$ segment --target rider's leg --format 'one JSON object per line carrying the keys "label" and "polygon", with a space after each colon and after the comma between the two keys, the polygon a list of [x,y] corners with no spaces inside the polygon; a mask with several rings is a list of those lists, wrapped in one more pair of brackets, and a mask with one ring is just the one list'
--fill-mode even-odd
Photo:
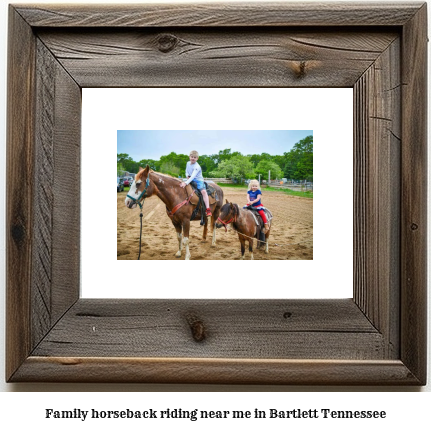
{"label": "rider's leg", "polygon": [[206,215],[207,217],[211,217],[212,216],[210,207],[209,202],[209,200],[205,185],[203,181],[196,180],[197,187],[201,193],[206,207]]}
{"label": "rider's leg", "polygon": [[258,212],[262,219],[264,223],[264,226],[263,233],[267,233],[269,229],[269,227],[266,216],[263,210],[259,210]]}
{"label": "rider's leg", "polygon": [[201,191],[203,198],[205,204],[207,209],[210,208],[209,204],[209,200],[208,195],[206,190],[201,190]]}
{"label": "rider's leg", "polygon": [[212,215],[209,203],[209,200],[207,192],[204,188],[203,190],[201,190],[202,195],[206,208],[206,215],[209,217],[213,216]]}

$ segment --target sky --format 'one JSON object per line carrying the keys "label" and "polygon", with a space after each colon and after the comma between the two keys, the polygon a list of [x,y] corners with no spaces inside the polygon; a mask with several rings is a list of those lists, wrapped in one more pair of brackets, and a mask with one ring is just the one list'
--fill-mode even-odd
{"label": "sky", "polygon": [[211,155],[228,148],[233,152],[237,151],[245,155],[267,153],[274,155],[281,155],[291,150],[294,144],[309,135],[314,135],[312,130],[198,130],[117,130],[117,154],[126,153],[135,161],[146,159],[159,160],[161,156],[174,152],[178,154],[188,154],[194,149],[201,155]]}

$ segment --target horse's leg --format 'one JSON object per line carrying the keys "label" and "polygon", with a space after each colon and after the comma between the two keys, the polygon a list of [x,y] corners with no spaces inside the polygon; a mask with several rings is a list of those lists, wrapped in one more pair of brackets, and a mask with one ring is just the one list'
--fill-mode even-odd
{"label": "horse's leg", "polygon": [[174,256],[178,258],[181,257],[182,251],[182,227],[181,223],[177,223],[173,222],[174,226],[176,230],[178,241],[178,247],[179,247],[177,252]]}
{"label": "horse's leg", "polygon": [[205,220],[205,221],[203,233],[203,242],[206,242],[207,235],[208,229],[208,219]]}
{"label": "horse's leg", "polygon": [[182,242],[185,247],[185,260],[190,260],[191,254],[190,256],[189,245],[189,240],[190,224],[190,220],[186,219],[185,219],[182,224],[183,230],[183,237]]}
{"label": "horse's leg", "polygon": [[266,243],[265,241],[265,254],[269,254],[269,241],[268,243],[269,232],[271,231],[267,230],[269,231],[265,234]]}
{"label": "horse's leg", "polygon": [[215,247],[216,245],[216,229],[215,225],[219,214],[219,210],[216,206],[216,208],[214,211],[213,217],[211,218],[212,234],[212,240],[211,247]]}
{"label": "horse's leg", "polygon": [[249,259],[254,260],[253,253],[253,239],[250,239],[248,240],[249,244],[249,250],[251,258]]}
{"label": "horse's leg", "polygon": [[241,258],[239,259],[243,260],[244,259],[245,247],[245,238],[241,235],[240,234],[238,235],[241,245]]}

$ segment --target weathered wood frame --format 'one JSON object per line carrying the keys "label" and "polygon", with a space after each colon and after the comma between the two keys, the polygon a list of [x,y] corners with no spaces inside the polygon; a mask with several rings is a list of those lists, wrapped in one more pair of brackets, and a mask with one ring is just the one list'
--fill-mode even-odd
{"label": "weathered wood frame", "polygon": [[[314,4],[310,3],[171,5],[48,5],[10,6],[9,19],[7,153],[7,353],[6,376],[7,381],[235,383],[299,384],[359,384],[422,385],[426,383],[426,203],[427,89],[426,60],[427,30],[426,4],[409,2],[404,4],[342,3]],[[136,87],[156,86],[350,87],[354,89],[354,276],[354,298],[342,300],[92,300],[79,298],[80,214],[80,141],[81,87]]]}

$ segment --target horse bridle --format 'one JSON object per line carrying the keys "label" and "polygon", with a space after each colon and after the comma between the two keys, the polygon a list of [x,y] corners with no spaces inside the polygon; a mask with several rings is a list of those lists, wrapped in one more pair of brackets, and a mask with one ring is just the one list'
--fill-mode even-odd
{"label": "horse bridle", "polygon": [[230,219],[230,220],[226,222],[220,219],[220,217],[218,217],[217,221],[219,221],[224,225],[226,233],[227,231],[227,225],[228,225],[233,222],[236,222],[237,216],[236,218],[236,214],[235,216]]}
{"label": "horse bridle", "polygon": [[[140,207],[140,208],[142,212],[142,209],[146,196],[145,196],[150,183],[149,174],[149,172],[146,180],[146,184],[144,189],[141,193],[138,198],[131,197],[128,193],[127,197],[129,198]],[[140,202],[142,199],[142,203]]]}

